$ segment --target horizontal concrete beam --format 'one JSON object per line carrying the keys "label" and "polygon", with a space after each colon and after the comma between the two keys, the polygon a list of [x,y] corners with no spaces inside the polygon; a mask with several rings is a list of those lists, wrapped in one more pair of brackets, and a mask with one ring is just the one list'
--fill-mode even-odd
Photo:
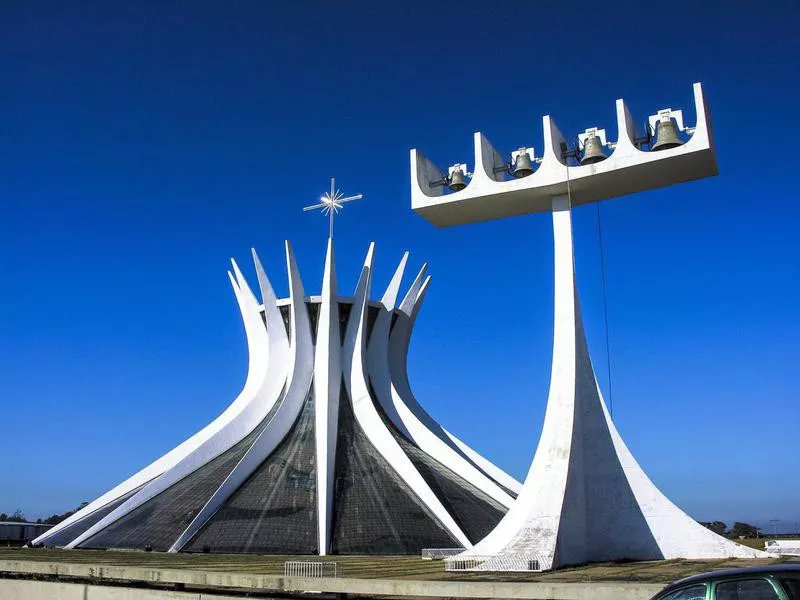
{"label": "horizontal concrete beam", "polygon": [[184,592],[151,588],[134,588],[57,582],[49,581],[21,580],[0,580],[0,597],[4,600],[164,600],[241,600],[242,596],[210,594],[203,592]]}
{"label": "horizontal concrete beam", "polygon": [[568,166],[560,145],[567,140],[549,116],[543,118],[544,141],[541,163],[532,174],[518,179],[498,171],[506,165],[504,158],[479,131],[474,134],[474,167],[468,185],[460,191],[446,192],[446,186],[440,185],[444,172],[416,149],[411,151],[411,206],[414,211],[439,228],[540,212],[550,212],[552,197],[568,194],[572,197],[572,207],[713,176],[718,173],[708,108],[700,82],[693,85],[696,116],[696,125],[690,138],[678,147],[657,151],[643,151],[636,144],[636,126],[623,100],[617,100],[618,138],[614,150],[605,160],[592,164]]}
{"label": "horizontal concrete beam", "polygon": [[[292,592],[313,590],[322,592],[373,596],[377,595],[398,596],[525,599],[538,600],[646,600],[663,588],[662,584],[615,582],[583,582],[569,583],[547,582],[491,582],[326,578],[297,578],[274,575],[181,569],[157,569],[142,567],[38,561],[0,560],[0,579],[4,574],[59,577],[90,580],[94,585],[101,581],[164,584],[186,584],[218,593],[234,588],[265,591]],[[0,580],[0,597],[6,598],[3,587],[12,580]]]}

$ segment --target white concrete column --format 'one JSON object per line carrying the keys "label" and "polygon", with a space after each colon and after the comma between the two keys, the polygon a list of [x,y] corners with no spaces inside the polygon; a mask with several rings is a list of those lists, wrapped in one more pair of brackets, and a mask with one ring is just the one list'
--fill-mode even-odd
{"label": "white concrete column", "polygon": [[242,391],[226,413],[216,421],[216,425],[199,444],[158,477],[152,480],[110,513],[64,547],[72,548],[77,546],[229,449],[252,431],[264,419],[275,402],[282,386],[279,375],[267,382],[269,349],[268,332],[261,317],[259,304],[235,262],[232,260],[234,275],[229,274],[242,314],[248,339],[249,355],[248,376]]}
{"label": "white concrete column", "polygon": [[513,505],[513,498],[463,454],[445,432],[413,398],[407,376],[407,355],[413,322],[430,279],[423,279],[426,267],[422,268],[409,293],[412,297],[406,297],[392,328],[392,317],[399,288],[408,253],[406,252],[381,301],[381,308],[372,330],[367,351],[368,371],[377,400],[388,417],[402,433],[426,453],[505,507]]}
{"label": "white concrete column", "polygon": [[326,256],[317,328],[314,377],[317,497],[318,531],[319,555],[326,555],[329,549],[333,508],[334,476],[338,430],[339,399],[342,385],[341,342],[333,240],[329,238]]}
{"label": "white concrete column", "polygon": [[[302,411],[311,383],[313,368],[313,351],[310,326],[304,290],[291,247],[287,242],[286,248],[291,300],[291,343],[288,354],[280,357],[287,370],[273,378],[271,384],[276,397],[284,390],[278,407],[237,464],[214,492],[191,522],[170,547],[168,552],[179,552],[203,526],[274,451],[286,437]],[[285,332],[282,320],[278,323],[273,314],[272,325]],[[270,402],[264,408],[271,409],[275,402]],[[263,300],[272,300],[268,291]],[[260,281],[263,287],[267,281],[265,276]],[[268,312],[274,313],[271,307]],[[276,307],[274,312],[279,314]],[[257,270],[260,265],[257,261]]]}
{"label": "white concrete column", "polygon": [[521,492],[513,506],[493,531],[471,551],[477,555],[491,555],[512,550],[537,553],[552,558],[555,550],[570,462],[574,411],[575,381],[575,311],[573,265],[573,248],[569,204],[566,196],[553,198],[553,219],[555,252],[554,342],[549,395],[540,441]]}
{"label": "white concrete column", "polygon": [[366,360],[367,316],[368,299],[371,280],[374,244],[371,244],[358,282],[353,306],[347,326],[343,351],[343,372],[348,393],[356,422],[371,443],[440,522],[461,545],[468,548],[472,545],[470,541],[410,460],[385,424],[372,401],[369,390]]}
{"label": "white concrete column", "polygon": [[465,555],[534,555],[545,565],[554,567],[585,562],[623,559],[758,557],[764,553],[734,543],[706,529],[680,510],[659,491],[635,461],[611,420],[595,377],[582,325],[576,290],[570,204],[566,196],[553,198],[554,261],[555,283],[553,356],[549,395],[541,437],[521,493],[511,509],[491,533]]}
{"label": "white concrete column", "polygon": [[229,272],[229,278],[243,319],[249,352],[248,375],[242,390],[236,399],[214,420],[188,439],[95,500],[88,505],[31,542],[47,544],[50,538],[65,528],[87,517],[106,506],[150,482],[177,465],[215,436],[242,413],[250,403],[257,387],[266,381],[265,368],[275,367],[272,363],[280,353],[279,348],[287,344],[284,330],[271,329],[266,332],[258,314],[258,303],[241,275],[237,265],[232,261],[235,276]]}

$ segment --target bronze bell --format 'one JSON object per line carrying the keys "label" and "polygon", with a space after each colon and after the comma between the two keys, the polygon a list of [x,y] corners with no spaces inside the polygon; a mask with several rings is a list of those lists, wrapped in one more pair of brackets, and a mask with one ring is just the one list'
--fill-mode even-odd
{"label": "bronze bell", "polygon": [[652,151],[664,150],[677,147],[685,143],[679,138],[677,128],[673,120],[670,118],[665,120],[659,120],[656,126],[656,141],[651,147]]}
{"label": "bronze bell", "polygon": [[515,178],[526,177],[532,173],[533,173],[533,164],[531,161],[531,155],[526,152],[523,148],[520,148],[517,158],[514,161],[514,167],[511,171],[511,173]]}
{"label": "bronze bell", "polygon": [[607,158],[600,137],[596,135],[591,135],[585,139],[582,154],[580,161],[580,165],[593,164],[599,162]]}
{"label": "bronze bell", "polygon": [[467,185],[465,179],[465,175],[462,169],[459,168],[452,171],[449,177],[448,182],[448,186],[450,190],[455,192],[463,190]]}

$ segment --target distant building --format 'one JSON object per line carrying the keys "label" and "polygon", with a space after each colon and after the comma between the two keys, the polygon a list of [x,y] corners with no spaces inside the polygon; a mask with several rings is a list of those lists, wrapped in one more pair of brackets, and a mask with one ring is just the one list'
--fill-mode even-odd
{"label": "distant building", "polygon": [[765,542],[765,550],[767,553],[782,556],[787,556],[800,557],[800,539],[782,539],[780,540],[774,540]]}
{"label": "distant building", "polygon": [[22,545],[43,534],[53,526],[48,524],[44,524],[12,521],[0,521],[0,544],[17,545]]}

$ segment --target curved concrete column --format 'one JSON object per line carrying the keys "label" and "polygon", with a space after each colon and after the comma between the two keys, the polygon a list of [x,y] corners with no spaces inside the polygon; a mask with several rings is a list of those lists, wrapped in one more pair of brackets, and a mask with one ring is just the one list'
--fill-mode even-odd
{"label": "curved concrete column", "polygon": [[[419,286],[413,285],[401,304],[400,313],[396,326],[396,337],[391,341],[393,383],[395,387],[394,392],[402,398],[405,405],[441,439],[450,445],[492,479],[504,488],[518,494],[522,487],[521,483],[459,439],[429,415],[417,400],[411,389],[407,369],[407,355],[413,328],[429,287],[430,277],[427,277]],[[421,280],[420,275],[416,280]]]}
{"label": "curved concrete column", "polygon": [[[389,343],[393,312],[403,273],[408,256],[406,251],[381,301],[381,307],[372,329],[367,352],[368,373],[377,399],[390,420],[410,439],[416,443],[418,447],[455,473],[504,506],[509,508],[513,503],[513,498],[457,451],[423,423],[405,403],[392,384],[389,364],[390,358]],[[396,360],[400,360],[403,365],[396,365],[395,371],[401,371],[405,374],[406,355],[395,352],[391,356]],[[402,346],[408,347],[407,335]],[[427,288],[429,278],[423,283],[423,288]],[[428,418],[441,432],[441,428]],[[412,289],[419,288],[412,285]]]}
{"label": "curved concrete column", "polygon": [[[271,328],[266,342],[267,333],[252,315],[253,306],[258,304],[247,286],[243,291],[230,272],[229,276],[244,323],[248,347],[249,361],[247,378],[242,390],[235,400],[215,419],[194,435],[149,465],[104,494],[79,511],[31,542],[47,544],[49,539],[63,529],[87,517],[106,506],[148,483],[173,467],[218,433],[238,415],[252,399],[253,391],[264,378],[263,373],[264,361],[271,360],[272,356],[280,356],[281,351],[272,349],[273,345],[279,347],[287,344],[285,332],[281,323],[280,329]],[[268,288],[273,297],[272,289],[264,275]],[[240,274],[234,262],[234,269],[240,278]],[[276,308],[275,312],[280,320],[280,315]],[[262,285],[262,296],[265,291]]]}
{"label": "curved concrete column", "polygon": [[[262,299],[263,312],[268,335],[270,362],[274,356],[276,361],[288,362],[289,342],[280,311],[277,306],[277,298],[255,249],[251,249]],[[279,368],[274,374],[287,372],[287,367]],[[273,369],[272,363],[267,368]],[[270,376],[269,372],[266,378]]]}
{"label": "curved concrete column", "polygon": [[369,389],[365,361],[366,350],[367,300],[370,286],[374,246],[374,242],[369,248],[362,272],[356,288],[355,299],[346,330],[343,352],[343,370],[345,380],[356,421],[370,442],[454,538],[466,548],[472,547],[470,541],[417,470],[384,423],[372,402]]}
{"label": "curved concrete column", "polygon": [[[280,396],[287,374],[285,370],[288,364],[293,364],[292,357],[287,361],[273,360],[268,362],[269,346],[267,330],[261,317],[259,304],[236,264],[232,261],[236,279],[229,273],[244,320],[250,349],[249,362],[249,375],[242,392],[235,402],[241,406],[240,410],[196,448],[159,477],[150,482],[101,520],[64,547],[69,548],[77,547],[97,533],[209,462],[239,442],[261,423]],[[291,249],[287,242],[287,262],[294,266],[295,276],[299,278]],[[279,331],[286,331],[279,328],[269,335],[280,335]],[[273,364],[273,371],[268,367]]]}
{"label": "curved concrete column", "polygon": [[[289,274],[291,305],[291,342],[289,355],[284,359],[287,365],[293,366],[283,396],[277,409],[241,459],[195,517],[170,548],[168,552],[176,552],[182,549],[201,528],[277,447],[290,432],[302,409],[311,384],[314,362],[312,341],[304,290],[291,248],[287,243],[287,263]],[[276,378],[273,385],[283,387],[284,378]]]}
{"label": "curved concrete column", "polygon": [[[390,336],[388,352],[388,359],[391,377],[391,396],[394,414],[398,415],[403,429],[410,438],[420,443],[414,436],[411,429],[417,432],[417,437],[422,436],[429,440],[429,444],[435,444],[428,434],[423,433],[418,426],[408,424],[417,423],[447,446],[460,455],[496,483],[515,493],[521,489],[520,483],[450,433],[425,411],[412,392],[407,371],[407,358],[413,327],[429,287],[430,277],[426,277],[427,266],[425,264],[418,274],[400,305]],[[496,489],[491,496],[507,507],[513,499],[505,491],[499,490],[503,495],[497,495]]]}
{"label": "curved concrete column", "polygon": [[523,550],[549,556],[552,563],[568,474],[573,425],[575,389],[575,320],[572,243],[568,207],[564,208],[561,198],[557,206],[554,200],[555,272],[554,328],[553,356],[549,394],[543,427],[538,447],[521,492],[515,504],[491,533],[472,549],[475,554],[490,555],[520,549],[512,545],[519,537],[529,531],[536,534]]}
{"label": "curved concrete column", "polygon": [[318,321],[314,365],[315,422],[317,495],[318,537],[319,551],[320,555],[326,555],[329,551],[333,509],[334,475],[338,430],[339,401],[342,385],[341,342],[333,240],[329,238],[327,248]]}
{"label": "curved concrete column", "polygon": [[405,252],[380,302],[381,306],[372,328],[367,347],[367,371],[374,391],[386,415],[402,434],[410,439],[411,435],[409,431],[398,414],[394,404],[391,400],[391,377],[389,363],[389,338],[396,300],[409,254]]}

